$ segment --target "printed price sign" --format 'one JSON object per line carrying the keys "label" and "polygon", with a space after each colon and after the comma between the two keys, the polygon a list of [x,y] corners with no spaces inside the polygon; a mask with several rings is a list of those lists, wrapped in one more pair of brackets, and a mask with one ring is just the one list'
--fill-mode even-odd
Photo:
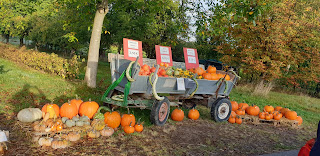
{"label": "printed price sign", "polygon": [[184,78],[177,78],[177,90],[184,91],[185,89],[185,87]]}
{"label": "printed price sign", "polygon": [[171,66],[173,65],[172,58],[172,56],[171,47],[156,45],[155,44],[156,56],[157,64],[159,64],[163,62],[163,63],[167,63]]}
{"label": "printed price sign", "polygon": [[143,65],[143,61],[142,48],[142,43],[141,41],[133,40],[125,38],[123,38],[123,43],[124,55],[124,59],[131,60],[131,61],[135,61],[138,56],[139,56],[139,60],[138,61],[140,65]]}
{"label": "printed price sign", "polygon": [[185,60],[186,69],[196,68],[199,67],[199,62],[198,57],[197,50],[192,48],[183,48]]}

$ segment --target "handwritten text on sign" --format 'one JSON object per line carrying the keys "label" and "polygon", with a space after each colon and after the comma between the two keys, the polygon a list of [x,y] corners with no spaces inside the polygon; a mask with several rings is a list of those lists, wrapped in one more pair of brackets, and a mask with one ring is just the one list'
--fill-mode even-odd
{"label": "handwritten text on sign", "polygon": [[188,62],[194,64],[196,64],[196,58],[191,56],[188,56]]}
{"label": "handwritten text on sign", "polygon": [[128,48],[133,49],[139,49],[138,42],[136,41],[128,40]]}
{"label": "handwritten text on sign", "polygon": [[128,56],[130,57],[134,57],[135,58],[139,56],[139,50],[129,49],[128,50]]}
{"label": "handwritten text on sign", "polygon": [[187,49],[187,55],[190,56],[195,56],[195,52],[194,49]]}
{"label": "handwritten text on sign", "polygon": [[161,55],[161,62],[168,63],[170,63],[170,56],[168,55]]}
{"label": "handwritten text on sign", "polygon": [[161,47],[160,45],[160,54],[163,55],[164,54],[169,55],[169,48],[167,47]]}

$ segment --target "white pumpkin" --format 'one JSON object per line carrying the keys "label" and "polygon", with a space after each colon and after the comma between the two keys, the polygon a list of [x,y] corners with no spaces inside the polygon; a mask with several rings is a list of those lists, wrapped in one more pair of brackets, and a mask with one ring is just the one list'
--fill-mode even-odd
{"label": "white pumpkin", "polygon": [[24,122],[32,122],[38,120],[42,118],[42,111],[38,108],[27,108],[20,110],[17,116],[19,121]]}

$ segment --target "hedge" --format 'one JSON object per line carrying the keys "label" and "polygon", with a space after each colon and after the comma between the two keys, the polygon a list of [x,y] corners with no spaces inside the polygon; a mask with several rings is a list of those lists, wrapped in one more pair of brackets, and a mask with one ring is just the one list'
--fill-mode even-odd
{"label": "hedge", "polygon": [[42,70],[42,71],[60,76],[64,78],[74,78],[79,74],[79,70],[81,65],[83,61],[81,61],[79,56],[75,55],[70,59],[66,59],[58,56],[57,54],[53,53],[49,54],[44,52],[40,52],[32,50],[26,50],[25,46],[19,49],[10,45],[5,45],[7,44],[0,43],[0,57],[3,58],[16,62],[21,63],[38,70]]}

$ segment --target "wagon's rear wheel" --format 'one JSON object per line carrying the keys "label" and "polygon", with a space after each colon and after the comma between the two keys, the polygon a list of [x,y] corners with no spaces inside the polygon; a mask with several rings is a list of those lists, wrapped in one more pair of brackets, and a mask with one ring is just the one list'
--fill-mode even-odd
{"label": "wagon's rear wheel", "polygon": [[155,101],[155,102],[152,107],[150,117],[151,122],[156,125],[159,126],[161,126],[165,124],[168,118],[170,111],[170,103],[167,97],[165,97],[165,99],[161,101]]}
{"label": "wagon's rear wheel", "polygon": [[214,121],[219,122],[227,121],[229,118],[231,114],[232,107],[231,106],[230,100],[226,98],[220,98],[213,102],[211,109],[211,116]]}

